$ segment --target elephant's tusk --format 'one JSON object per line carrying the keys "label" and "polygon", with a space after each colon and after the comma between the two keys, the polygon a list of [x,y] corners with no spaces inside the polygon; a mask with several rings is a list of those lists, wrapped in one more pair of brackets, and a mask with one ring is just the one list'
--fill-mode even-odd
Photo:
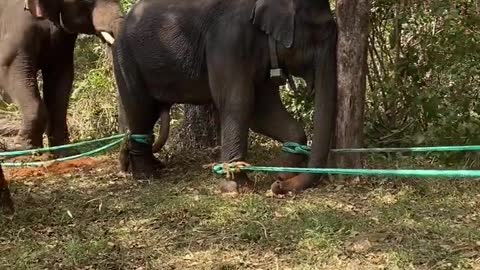
{"label": "elephant's tusk", "polygon": [[103,31],[101,32],[100,33],[105,40],[105,41],[111,45],[113,45],[113,44],[115,40],[113,36],[110,33],[104,32]]}

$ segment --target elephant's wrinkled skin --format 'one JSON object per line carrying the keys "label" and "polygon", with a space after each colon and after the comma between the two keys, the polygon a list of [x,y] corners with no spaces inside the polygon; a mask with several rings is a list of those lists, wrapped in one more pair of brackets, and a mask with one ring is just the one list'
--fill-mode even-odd
{"label": "elephant's wrinkled skin", "polygon": [[[330,141],[336,104],[336,25],[327,0],[140,0],[125,17],[125,21],[113,49],[115,76],[130,131],[134,134],[150,134],[159,112],[175,103],[205,104],[213,101],[219,111],[221,120],[221,162],[243,161],[247,156],[248,128],[282,142],[291,141],[306,144],[306,137],[302,126],[287,112],[280,99],[278,87],[270,78],[270,65],[269,34],[276,40],[280,66],[291,74],[305,78],[311,89],[315,89],[315,104],[313,150],[308,163],[309,167],[325,167],[330,147]],[[131,141],[129,151],[120,159],[128,159],[134,177],[144,177],[153,174],[154,161],[151,146]],[[271,187],[275,193],[304,190],[314,185],[319,178],[308,174],[285,175]],[[245,174],[235,176],[236,183],[228,182],[222,187],[222,191],[236,191],[242,184],[249,184]],[[288,166],[300,166],[304,160],[301,156],[284,154],[281,165]]]}
{"label": "elephant's wrinkled skin", "polygon": [[[69,98],[72,88],[74,68],[74,59],[73,55],[76,38],[79,33],[97,35],[107,42],[112,43],[124,18],[120,9],[119,0],[0,0],[0,86],[13,100],[19,107],[22,117],[23,123],[15,142],[17,148],[33,148],[42,146],[42,135],[46,131],[50,146],[65,144],[68,140],[68,131],[66,121],[66,116]],[[37,72],[42,71],[43,83],[43,101],[40,95],[37,82]]]}

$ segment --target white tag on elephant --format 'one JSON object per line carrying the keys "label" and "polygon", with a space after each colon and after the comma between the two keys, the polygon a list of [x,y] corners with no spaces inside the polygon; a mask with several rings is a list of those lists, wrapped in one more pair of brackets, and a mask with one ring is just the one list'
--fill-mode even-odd
{"label": "white tag on elephant", "polygon": [[277,69],[271,69],[270,72],[270,76],[271,78],[280,77],[282,76],[282,72],[280,68],[275,68]]}

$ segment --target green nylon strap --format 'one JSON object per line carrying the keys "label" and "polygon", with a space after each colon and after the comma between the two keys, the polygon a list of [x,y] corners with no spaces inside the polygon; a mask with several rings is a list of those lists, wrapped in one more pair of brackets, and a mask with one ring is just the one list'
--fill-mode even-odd
{"label": "green nylon strap", "polygon": [[297,143],[291,142],[286,142],[285,144],[284,142],[283,148],[282,148],[284,152],[293,153],[291,154],[296,154],[309,155],[311,150],[311,149],[309,146],[305,145],[301,145]]}
{"label": "green nylon strap", "polygon": [[[415,152],[419,153],[424,152],[457,152],[476,151],[480,151],[480,145],[470,145],[466,146],[445,146],[423,147],[395,148],[357,148],[337,149],[333,149],[330,151],[337,153],[375,153],[398,152]],[[282,150],[289,153],[309,155],[312,147],[291,142],[286,142],[283,146]]]}
{"label": "green nylon strap", "polygon": [[55,162],[59,162],[73,160],[85,157],[93,156],[106,151],[122,143],[126,137],[137,142],[147,144],[151,143],[152,139],[152,135],[136,134],[118,134],[109,137],[60,146],[42,148],[38,149],[16,151],[6,152],[0,152],[0,157],[9,158],[47,152],[73,148],[87,145],[100,142],[110,141],[116,139],[115,141],[108,144],[92,150],[79,154],[47,161],[27,162],[17,162],[11,163],[3,162],[1,166],[10,167],[35,167],[47,165]]}
{"label": "green nylon strap", "polygon": [[109,137],[93,140],[81,142],[65,145],[50,147],[28,150],[15,151],[5,152],[0,152],[0,157],[12,157],[29,155],[54,151],[74,148],[76,147],[83,146],[99,142],[103,142],[115,139],[123,138],[126,134],[117,134],[119,135],[114,135]]}
{"label": "green nylon strap", "polygon": [[70,144],[58,146],[41,148],[36,149],[15,151],[4,152],[0,152],[0,157],[15,157],[19,156],[32,155],[42,153],[75,148],[88,145],[95,143],[109,141],[114,139],[125,138],[123,137],[128,136],[133,140],[137,142],[142,143],[148,144],[151,140],[152,135],[134,134],[119,134],[103,138],[86,141]]}
{"label": "green nylon strap", "polygon": [[5,167],[37,167],[47,165],[49,165],[56,162],[60,162],[73,160],[85,157],[90,157],[100,153],[108,150],[122,143],[123,142],[123,138],[122,138],[103,146],[87,152],[67,157],[60,158],[52,160],[46,161],[28,162],[2,163],[0,162],[1,165]]}
{"label": "green nylon strap", "polygon": [[131,134],[129,135],[128,135],[130,139],[136,142],[146,144],[151,144],[153,140],[153,135],[135,134]]}
{"label": "green nylon strap", "polygon": [[[353,169],[331,168],[306,168],[284,167],[249,166],[236,169],[232,167],[230,172],[234,172],[238,169],[245,172],[255,172],[278,173],[286,172],[295,173],[325,174],[342,175],[371,176],[386,176],[409,177],[435,177],[458,178],[480,178],[480,170],[427,170],[421,169],[417,170],[411,169],[401,169],[397,170],[391,169]],[[226,174],[226,173],[222,164],[218,164],[213,167],[213,172],[220,174]]]}

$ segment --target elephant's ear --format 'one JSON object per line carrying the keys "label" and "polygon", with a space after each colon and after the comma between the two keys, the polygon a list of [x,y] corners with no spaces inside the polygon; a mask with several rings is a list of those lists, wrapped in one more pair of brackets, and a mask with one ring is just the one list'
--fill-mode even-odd
{"label": "elephant's ear", "polygon": [[294,39],[295,17],[295,6],[293,0],[257,0],[251,16],[253,24],[257,25],[269,35],[279,42],[281,42],[286,48],[290,48],[293,44]]}

